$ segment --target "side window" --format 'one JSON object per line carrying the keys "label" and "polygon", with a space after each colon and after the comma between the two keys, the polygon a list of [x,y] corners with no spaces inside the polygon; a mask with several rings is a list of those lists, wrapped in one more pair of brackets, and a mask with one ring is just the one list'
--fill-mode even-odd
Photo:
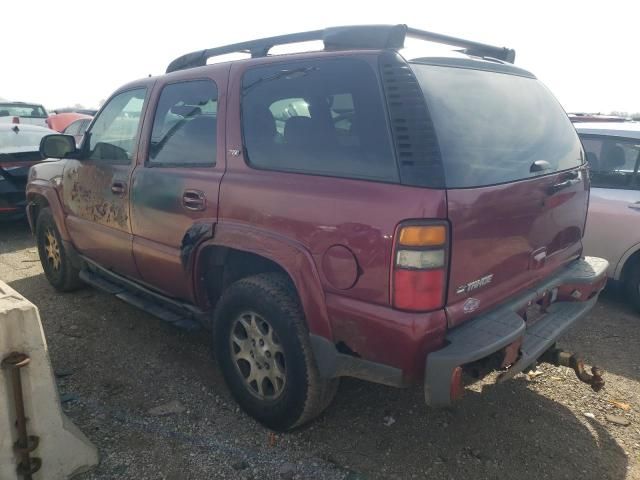
{"label": "side window", "polygon": [[80,126],[78,134],[80,135],[84,135],[91,122],[91,119],[85,119],[80,122]]}
{"label": "side window", "polygon": [[243,79],[242,120],[244,140],[249,162],[253,167],[300,173],[386,181],[399,181],[397,166],[391,142],[381,90],[375,70],[362,60],[345,58],[317,61],[308,61],[249,69]]}
{"label": "side window", "polygon": [[581,136],[582,141],[591,173],[592,186],[604,188],[635,189],[640,189],[640,183],[638,179],[638,167],[640,163],[640,140],[624,139],[614,137],[594,136]]}
{"label": "side window", "polygon": [[155,166],[163,166],[178,165],[207,166],[214,165],[216,161],[217,101],[217,89],[215,83],[209,80],[198,80],[167,85],[163,89],[159,99],[155,115],[151,138],[148,163]]}
{"label": "side window", "polygon": [[65,129],[63,133],[69,135],[77,135],[81,124],[83,120],[77,120],[68,125]]}
{"label": "side window", "polygon": [[89,133],[89,138],[86,144],[86,154],[88,159],[113,163],[126,163],[131,162],[133,151],[136,145],[137,135],[146,93],[146,87],[132,90],[128,90],[113,97],[100,113],[96,119]]}

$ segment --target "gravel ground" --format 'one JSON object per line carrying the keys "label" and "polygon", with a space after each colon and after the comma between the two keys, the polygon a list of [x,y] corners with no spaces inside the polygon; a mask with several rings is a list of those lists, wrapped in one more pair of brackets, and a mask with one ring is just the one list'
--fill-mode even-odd
{"label": "gravel ground", "polygon": [[[106,294],[90,288],[71,294],[57,294],[48,284],[42,272],[34,242],[25,223],[0,224],[0,277],[39,307],[66,413],[100,449],[101,465],[79,477],[83,480],[124,478],[147,479],[410,479],[501,478],[536,479],[640,479],[640,317],[623,303],[614,289],[607,291],[593,312],[565,338],[562,347],[579,352],[605,370],[606,388],[598,394],[578,382],[571,371],[542,365],[540,375],[532,379],[522,375],[500,386],[484,385],[482,394],[472,390],[451,410],[429,410],[424,406],[421,388],[399,390],[345,378],[334,402],[322,417],[306,428],[290,434],[273,434],[238,410],[213,363],[207,332],[184,333]],[[621,416],[631,422],[627,427],[610,423],[606,415]]]}

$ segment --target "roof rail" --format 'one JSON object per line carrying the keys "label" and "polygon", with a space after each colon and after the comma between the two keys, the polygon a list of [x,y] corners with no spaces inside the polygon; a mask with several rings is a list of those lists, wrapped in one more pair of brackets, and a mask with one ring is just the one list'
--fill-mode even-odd
{"label": "roof rail", "polygon": [[277,45],[281,45],[311,41],[322,40],[326,50],[355,49],[399,49],[404,47],[404,41],[406,37],[414,38],[463,48],[462,52],[472,56],[489,57],[511,63],[515,61],[515,50],[476,42],[408,27],[402,24],[397,25],[363,25],[336,27],[253,40],[189,53],[177,58],[171,62],[167,68],[166,73],[206,65],[209,58],[231,53],[250,53],[253,58],[267,56],[270,49]]}

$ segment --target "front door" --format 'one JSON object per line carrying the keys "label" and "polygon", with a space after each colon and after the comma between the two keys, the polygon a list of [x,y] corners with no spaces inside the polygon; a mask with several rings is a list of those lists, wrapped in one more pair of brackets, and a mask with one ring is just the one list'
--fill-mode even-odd
{"label": "front door", "polygon": [[140,125],[147,91],[146,87],[138,87],[121,92],[112,97],[97,117],[85,139],[79,159],[67,161],[63,176],[63,202],[65,210],[67,227],[76,248],[84,255],[104,267],[126,276],[139,277],[131,251],[132,236],[129,212],[129,182],[135,163]]}
{"label": "front door", "polygon": [[638,171],[640,164],[640,139],[580,134],[590,166],[591,178],[591,196],[584,240],[584,251],[586,255],[597,256],[609,260],[610,264],[609,276],[615,279],[619,261],[628,250],[640,242],[640,175]]}
{"label": "front door", "polygon": [[224,96],[218,97],[218,92],[225,92],[227,73],[220,71],[210,78],[157,84],[152,97],[157,106],[152,121],[145,124],[143,157],[133,175],[132,184],[131,207],[134,257],[143,281],[150,286],[172,297],[189,301],[193,300],[192,263],[194,250],[198,243],[213,235],[213,229],[217,220],[219,183],[224,172],[224,122],[217,120],[224,118]]}

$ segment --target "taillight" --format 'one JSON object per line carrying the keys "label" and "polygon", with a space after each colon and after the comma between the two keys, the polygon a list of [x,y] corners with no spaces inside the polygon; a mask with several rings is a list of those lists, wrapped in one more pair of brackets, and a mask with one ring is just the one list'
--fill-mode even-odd
{"label": "taillight", "polygon": [[20,122],[20,118],[18,116],[14,116],[12,120],[12,123],[15,124],[19,124]]}
{"label": "taillight", "polygon": [[445,293],[447,281],[448,233],[447,224],[407,225],[399,227],[396,236],[393,264],[392,292],[393,306],[401,310],[422,311],[435,310],[444,306]]}

